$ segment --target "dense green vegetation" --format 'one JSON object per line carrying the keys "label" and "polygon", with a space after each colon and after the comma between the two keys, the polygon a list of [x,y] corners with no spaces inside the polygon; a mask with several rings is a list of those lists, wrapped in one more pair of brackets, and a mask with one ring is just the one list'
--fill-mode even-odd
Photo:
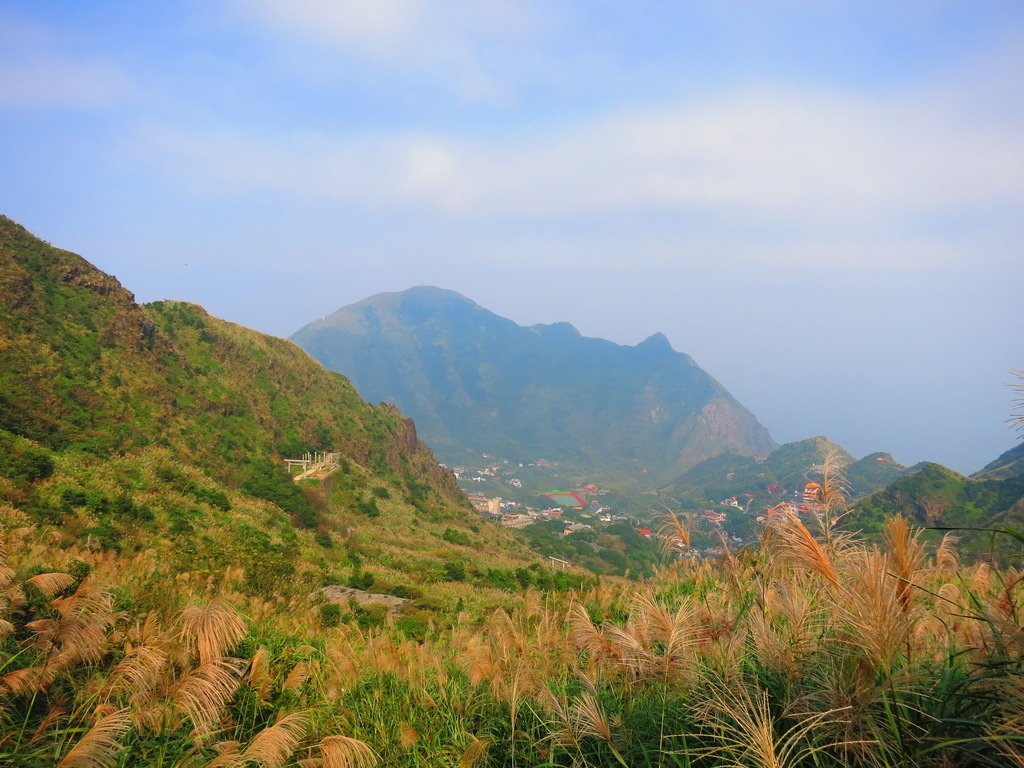
{"label": "dense green vegetation", "polygon": [[303,491],[295,485],[288,474],[280,466],[267,462],[250,466],[248,476],[241,486],[241,490],[254,497],[270,501],[287,512],[291,513],[296,523],[304,528],[316,528],[318,521],[318,515],[309,499]]}
{"label": "dense green vegetation", "polygon": [[159,302],[142,308],[127,290],[79,257],[43,243],[6,218],[0,218],[0,322],[5,342],[0,348],[0,428],[60,451],[88,452],[100,458],[153,444],[171,447],[184,462],[205,468],[235,487],[281,456],[327,446],[391,481],[408,477],[431,486],[451,503],[462,503],[459,491],[416,438],[412,426],[392,408],[367,406],[344,377],[328,373],[292,344],[212,318],[199,307],[177,302]]}
{"label": "dense green vegetation", "polygon": [[[879,532],[885,519],[894,515],[902,515],[925,527],[965,529],[959,531],[961,549],[972,556],[983,557],[994,553],[1018,560],[1023,551],[1020,543],[1009,537],[996,535],[989,531],[973,531],[968,529],[1006,527],[1016,530],[1024,530],[1024,474],[1004,479],[969,479],[937,464],[926,464],[913,474],[896,481],[884,489],[860,502],[851,514],[846,524],[870,534]],[[925,534],[927,540],[937,541],[943,534],[939,531],[930,531]]]}
{"label": "dense green vegetation", "polygon": [[578,530],[569,535],[563,535],[567,522],[561,519],[540,521],[524,529],[523,533],[535,551],[547,557],[556,557],[597,573],[644,578],[653,575],[654,569],[661,561],[661,554],[657,546],[636,531],[631,524],[619,523],[592,530]]}

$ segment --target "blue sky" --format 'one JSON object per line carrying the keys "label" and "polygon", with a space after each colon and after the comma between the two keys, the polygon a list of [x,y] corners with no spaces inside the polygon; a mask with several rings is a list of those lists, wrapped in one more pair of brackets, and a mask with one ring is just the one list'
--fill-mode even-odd
{"label": "blue sky", "polygon": [[1015,442],[1005,423],[1012,396],[1004,383],[1024,357],[1024,6],[1018,2],[541,2],[394,0],[198,0],[179,2],[0,2],[0,211],[116,275],[143,300],[181,297],[224,317],[280,336],[366,295],[427,283],[451,288],[522,324],[570,320],[584,333],[633,344],[658,329],[725,384],[782,441],[825,433],[858,454],[888,449],[906,463],[929,459],[971,472]]}

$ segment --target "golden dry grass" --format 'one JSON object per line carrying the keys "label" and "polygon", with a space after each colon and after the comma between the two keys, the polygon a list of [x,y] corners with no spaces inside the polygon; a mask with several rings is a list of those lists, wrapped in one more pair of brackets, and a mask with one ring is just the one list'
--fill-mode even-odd
{"label": "golden dry grass", "polygon": [[281,768],[286,765],[308,732],[310,716],[308,712],[300,711],[280,717],[275,724],[258,733],[239,757],[238,765],[253,763],[261,768]]}
{"label": "golden dry grass", "polygon": [[245,634],[246,625],[234,610],[216,601],[203,604],[189,606],[183,610],[180,617],[181,633],[185,646],[203,665],[216,661],[224,656]]}
{"label": "golden dry grass", "polygon": [[[254,625],[235,608],[250,602],[232,591],[232,579],[183,577],[178,583],[180,612],[114,613],[111,593],[93,576],[57,590],[49,601],[7,564],[0,585],[9,596],[0,613],[24,642],[9,637],[7,647],[25,649],[0,678],[0,704],[14,712],[33,696],[46,703],[25,733],[25,744],[65,746],[52,751],[68,765],[100,766],[120,754],[121,745],[171,738],[189,746],[188,766],[328,766],[492,764],[514,752],[521,767],[556,760],[584,765],[633,764],[678,748],[678,734],[662,723],[636,714],[667,700],[697,715],[685,737],[708,765],[804,766],[815,762],[870,766],[882,754],[910,759],[940,723],[937,669],[965,675],[994,662],[1009,669],[1024,657],[1024,631],[1019,618],[1024,585],[1019,570],[958,563],[949,538],[928,554],[915,530],[901,521],[890,522],[880,548],[814,532],[795,515],[772,521],[772,535],[760,552],[668,570],[644,585],[606,582],[563,599],[528,590],[515,607],[476,619],[463,615],[419,641],[404,637],[389,625],[364,630],[354,625],[283,635],[277,622]],[[1024,692],[1017,675],[986,683],[983,695],[997,702],[985,720],[987,748],[1010,764],[1018,759]],[[308,603],[267,599],[268,610],[302,611]],[[98,576],[112,584],[116,564],[96,557]],[[28,563],[17,548],[8,548],[8,562]],[[19,588],[33,594],[30,611]]]}
{"label": "golden dry grass", "polygon": [[117,761],[122,747],[121,740],[131,727],[131,718],[126,710],[117,710],[99,718],[96,722],[58,763],[58,768],[112,768]]}
{"label": "golden dry grass", "polygon": [[380,763],[375,753],[364,741],[341,735],[327,736],[319,743],[318,748],[320,756],[312,761],[303,761],[303,768],[373,768]]}

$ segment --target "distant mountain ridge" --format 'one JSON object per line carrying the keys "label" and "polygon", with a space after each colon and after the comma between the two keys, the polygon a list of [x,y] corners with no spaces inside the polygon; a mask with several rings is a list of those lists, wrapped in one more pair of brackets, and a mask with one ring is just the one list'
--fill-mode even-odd
{"label": "distant mountain ridge", "polygon": [[1024,442],[1006,451],[997,458],[972,475],[972,479],[1006,479],[1024,474]]}
{"label": "distant mountain ridge", "polygon": [[[953,532],[960,542],[959,548],[973,558],[996,555],[1020,557],[1020,542],[1006,535],[997,535],[985,529],[1006,527],[1018,532],[1024,531],[1024,473],[999,477],[979,474],[969,478],[938,464],[926,462],[914,468],[914,472],[896,480],[858,503],[844,522],[847,527],[871,534],[880,532],[885,519],[894,515],[903,515],[919,526],[958,529]],[[936,543],[943,533],[937,530],[926,530],[923,535],[926,539]]]}
{"label": "distant mountain ridge", "polygon": [[860,498],[913,471],[899,464],[889,453],[876,452],[857,460],[839,445],[822,435],[781,445],[767,456],[757,459],[728,452],[700,463],[685,472],[661,490],[667,494],[689,504],[715,503],[734,496],[750,499],[752,509],[792,499],[801,492],[807,482],[821,480],[823,463],[830,452],[836,451],[848,482],[850,496]]}
{"label": "distant mountain ridge", "polygon": [[484,452],[519,460],[542,458],[593,467],[646,468],[653,477],[671,477],[702,460],[730,449],[741,454],[767,454],[776,446],[765,428],[718,383],[685,354],[674,351],[664,334],[656,333],[634,347],[583,336],[569,322],[523,327],[484,308],[454,291],[422,286],[398,293],[384,293],[345,307],[301,329],[291,338],[328,368],[345,374],[367,400],[392,402],[415,420],[420,436],[444,459],[457,462]]}

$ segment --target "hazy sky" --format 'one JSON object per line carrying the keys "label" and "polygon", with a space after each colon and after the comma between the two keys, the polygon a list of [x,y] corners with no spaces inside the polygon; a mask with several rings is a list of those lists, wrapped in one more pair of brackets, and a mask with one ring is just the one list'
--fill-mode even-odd
{"label": "hazy sky", "polygon": [[0,1],[0,211],[114,274],[142,299],[179,298],[199,302],[218,315],[280,336],[366,295],[427,283],[451,288],[522,324],[569,320],[584,333],[632,344],[658,330],[720,380],[782,441],[825,433],[857,454],[890,449],[903,463],[931,459],[971,472],[1015,443],[1007,427],[1009,369],[1024,366],[1024,2],[668,1],[198,0],[164,3]]}

